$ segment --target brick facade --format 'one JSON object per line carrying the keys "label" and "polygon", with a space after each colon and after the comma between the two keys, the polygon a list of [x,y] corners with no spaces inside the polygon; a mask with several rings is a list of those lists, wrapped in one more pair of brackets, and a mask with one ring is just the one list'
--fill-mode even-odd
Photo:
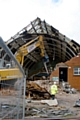
{"label": "brick facade", "polygon": [[65,67],[67,64],[68,68],[67,78],[68,76],[67,83],[68,81],[71,86],[72,87],[77,89],[80,90],[80,75],[74,75],[74,67],[80,67],[80,54],[79,54],[75,57],[74,57],[68,61],[64,63],[63,64],[63,65],[62,64],[61,62],[61,66],[60,63],[58,66],[59,66],[58,68],[57,66],[56,68],[56,70],[52,72],[51,76],[50,77],[51,80],[53,76],[58,77],[59,77],[59,68],[60,67],[64,67],[63,66],[64,65]]}

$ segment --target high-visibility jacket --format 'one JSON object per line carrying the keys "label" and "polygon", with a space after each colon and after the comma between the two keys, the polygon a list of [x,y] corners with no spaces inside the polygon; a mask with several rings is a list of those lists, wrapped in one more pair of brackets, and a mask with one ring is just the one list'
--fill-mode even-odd
{"label": "high-visibility jacket", "polygon": [[58,91],[57,85],[52,85],[50,91],[51,91],[51,95],[55,95]]}

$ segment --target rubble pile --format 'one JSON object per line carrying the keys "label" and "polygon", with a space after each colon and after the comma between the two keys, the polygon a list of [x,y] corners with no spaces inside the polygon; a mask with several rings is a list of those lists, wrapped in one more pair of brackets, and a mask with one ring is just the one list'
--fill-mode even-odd
{"label": "rubble pile", "polygon": [[70,88],[72,87],[68,84],[70,83],[62,82],[62,87],[63,91],[67,93],[76,94],[76,92],[77,92],[75,88]]}
{"label": "rubble pile", "polygon": [[74,107],[80,107],[80,99],[78,100],[74,103]]}
{"label": "rubble pile", "polygon": [[[52,107],[47,106],[45,107],[41,105],[40,104],[40,103],[37,104],[39,104],[37,107],[36,105],[34,106],[29,106],[27,105],[25,113],[26,118],[27,117],[31,116],[40,117],[44,117],[49,118],[58,117],[56,118],[60,117],[73,116],[76,114],[72,111],[68,109],[64,109],[60,108]],[[40,105],[40,108],[39,106]]]}
{"label": "rubble pile", "polygon": [[29,81],[26,86],[26,98],[30,98],[34,100],[41,100],[46,99],[50,99],[51,96],[49,92],[44,88],[40,87],[37,83],[33,82],[30,83]]}

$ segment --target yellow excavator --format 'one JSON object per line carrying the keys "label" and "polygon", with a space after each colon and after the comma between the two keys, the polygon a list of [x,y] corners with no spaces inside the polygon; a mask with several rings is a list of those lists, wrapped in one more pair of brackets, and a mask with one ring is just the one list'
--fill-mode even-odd
{"label": "yellow excavator", "polygon": [[[43,40],[43,36],[38,36],[38,37],[32,40],[21,47],[20,47],[18,51],[16,52],[15,57],[19,63],[22,68],[23,66],[24,60],[24,56],[25,56],[32,51],[38,47],[40,48],[41,52],[41,56],[44,57],[45,56],[45,52]],[[21,77],[22,77],[22,75],[20,71],[16,65],[15,66],[13,61],[11,61],[7,63],[4,59],[4,58],[3,56],[0,60],[1,61],[0,64],[0,79],[1,81],[6,80],[10,80],[15,79]],[[4,67],[3,65],[4,63]]]}

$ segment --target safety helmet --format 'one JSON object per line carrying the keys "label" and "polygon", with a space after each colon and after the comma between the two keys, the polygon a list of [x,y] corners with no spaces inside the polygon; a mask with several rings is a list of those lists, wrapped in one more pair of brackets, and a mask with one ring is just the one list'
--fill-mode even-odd
{"label": "safety helmet", "polygon": [[53,83],[56,84],[56,82]]}

